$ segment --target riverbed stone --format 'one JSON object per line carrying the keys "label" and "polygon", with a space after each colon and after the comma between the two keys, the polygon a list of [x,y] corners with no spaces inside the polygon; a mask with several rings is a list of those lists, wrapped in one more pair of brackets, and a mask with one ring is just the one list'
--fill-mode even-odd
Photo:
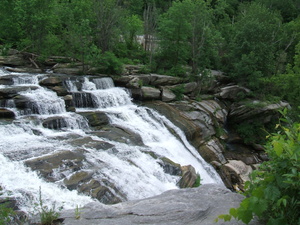
{"label": "riverbed stone", "polygon": [[[24,162],[26,166],[30,167],[33,170],[39,171],[40,174],[47,180],[53,182],[64,178],[67,174],[71,174],[72,172],[77,171],[83,166],[83,162],[85,161],[85,157],[83,153],[79,151],[59,151],[54,153],[42,156],[27,160]],[[58,174],[59,171],[59,177],[55,176]]]}
{"label": "riverbed stone", "polygon": [[79,114],[83,116],[87,119],[90,126],[95,128],[99,127],[98,128],[109,124],[109,119],[107,115],[103,112],[80,112]]}
{"label": "riverbed stone", "polygon": [[92,177],[93,173],[90,171],[79,171],[74,173],[70,176],[69,177],[64,179],[64,184],[69,190],[73,190],[77,188],[77,187],[80,183],[84,182]]}
{"label": "riverbed stone", "polygon": [[15,116],[14,112],[8,109],[2,108],[0,108],[0,118],[6,118],[13,119]]}
{"label": "riverbed stone", "polygon": [[193,187],[196,182],[197,178],[197,174],[195,168],[193,166],[189,165],[185,166],[182,166],[181,168],[182,172],[182,176],[178,183],[179,187],[182,188],[189,188]]}

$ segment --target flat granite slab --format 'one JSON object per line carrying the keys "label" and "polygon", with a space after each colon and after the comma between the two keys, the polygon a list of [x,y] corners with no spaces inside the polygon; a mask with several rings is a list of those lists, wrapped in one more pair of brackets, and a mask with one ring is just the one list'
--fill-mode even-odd
{"label": "flat granite slab", "polygon": [[[225,223],[222,219],[217,222],[213,221],[221,214],[227,214],[230,208],[239,206],[239,204],[244,197],[242,195],[232,192],[221,185],[213,184],[204,184],[197,188],[193,188],[172,190],[165,192],[160,195],[145,199],[125,202],[113,205],[106,205],[99,203],[91,203],[78,210],[81,218],[75,219],[75,210],[62,211],[60,218],[64,219],[63,224],[68,225],[130,225],[136,224],[159,225],[240,225],[245,224],[240,221],[233,220]],[[252,221],[249,225],[259,225],[259,221]]]}

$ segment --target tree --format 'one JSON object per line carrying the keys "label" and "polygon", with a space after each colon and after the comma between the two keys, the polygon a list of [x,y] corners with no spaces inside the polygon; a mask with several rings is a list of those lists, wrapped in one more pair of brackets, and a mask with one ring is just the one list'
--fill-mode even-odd
{"label": "tree", "polygon": [[193,6],[191,0],[185,0],[183,1],[175,1],[172,5],[167,12],[162,15],[159,22],[159,32],[161,55],[161,60],[163,57],[163,66],[165,69],[176,68],[180,67],[181,65],[185,64],[190,55],[190,49],[188,41],[191,35],[192,26],[190,22],[191,20],[190,12],[193,10]]}
{"label": "tree", "polygon": [[0,22],[1,20],[0,27],[0,44],[14,45],[16,41],[21,39],[21,35],[20,34],[21,32],[19,24],[15,15],[15,11],[16,1],[10,0],[3,0],[2,2],[1,0],[0,15]]}
{"label": "tree", "polygon": [[233,67],[229,71],[236,80],[253,89],[258,89],[259,85],[259,78],[265,76],[269,76],[275,73],[276,64],[275,57],[281,37],[280,38],[282,27],[281,18],[279,14],[271,11],[264,6],[253,2],[249,4],[241,4],[240,13],[237,18],[237,22],[233,24],[232,33],[229,41],[229,61]]}
{"label": "tree", "polygon": [[120,40],[120,27],[121,21],[123,17],[123,11],[121,7],[117,4],[117,0],[93,0],[93,5],[96,21],[96,25],[95,29],[97,41],[97,45],[103,52],[111,50],[115,42]]}
{"label": "tree", "polygon": [[223,41],[220,32],[216,30],[216,28],[213,21],[217,14],[220,14],[224,10],[221,4],[225,1],[218,1],[218,4],[214,4],[214,8],[208,3],[204,1],[200,0],[195,0],[191,3],[193,4],[192,11],[190,12],[191,16],[191,21],[192,27],[190,40],[191,52],[191,58],[192,72],[196,74],[205,69],[210,68],[216,66],[219,56],[219,45],[221,45]]}
{"label": "tree", "polygon": [[18,22],[19,26],[19,30],[21,38],[19,44],[20,47],[24,48],[29,49],[34,52],[39,54],[43,54],[49,50],[48,41],[53,40],[52,36],[58,23],[58,19],[53,12],[56,2],[55,0],[46,1],[40,0],[16,0],[15,3],[14,14]]}

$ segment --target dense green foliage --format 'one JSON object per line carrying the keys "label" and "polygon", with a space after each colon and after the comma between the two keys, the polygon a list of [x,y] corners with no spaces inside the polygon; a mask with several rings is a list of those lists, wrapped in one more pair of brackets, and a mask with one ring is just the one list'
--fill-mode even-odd
{"label": "dense green foliage", "polygon": [[98,72],[115,74],[122,73],[122,64],[144,64],[145,71],[163,73],[175,76],[197,75],[207,69],[217,69],[226,72],[234,82],[239,83],[252,89],[258,97],[269,98],[270,94],[291,102],[295,109],[299,104],[299,78],[300,4],[299,0],[249,0],[245,1],[237,0],[99,0],[2,0],[0,11],[0,46],[4,49],[11,47],[24,51],[33,52],[40,56],[37,60],[41,61],[52,55],[61,55],[76,58],[83,63],[82,69],[84,74],[88,64],[98,68]]}
{"label": "dense green foliage", "polygon": [[[251,181],[246,183],[246,190],[245,195],[247,196],[241,203],[239,209],[232,208],[228,215],[222,215],[219,217],[227,221],[233,217],[243,221],[243,222],[247,224],[256,216],[269,225],[291,225],[300,224],[300,138],[300,123],[295,123],[288,126],[277,125],[277,128],[280,128],[278,132],[273,134],[269,135],[269,141],[266,146],[266,150],[270,158],[270,160],[260,165],[259,169],[253,172],[251,176]],[[289,121],[282,119],[285,124]]]}

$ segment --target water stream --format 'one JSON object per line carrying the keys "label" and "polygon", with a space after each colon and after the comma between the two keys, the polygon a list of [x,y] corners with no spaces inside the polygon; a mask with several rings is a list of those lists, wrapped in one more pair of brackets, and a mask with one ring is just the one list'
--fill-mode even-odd
{"label": "water stream", "polygon": [[[10,73],[1,68],[0,77],[13,76],[13,85],[1,85],[0,89],[23,87],[18,95],[28,100],[25,110],[17,108],[13,99],[6,101],[5,108],[9,109],[17,115],[15,121],[0,119],[0,185],[3,189],[0,194],[17,198],[21,209],[29,212],[39,196],[39,188],[41,188],[43,197],[49,205],[55,204],[67,208],[74,208],[78,205],[83,205],[94,200],[87,196],[83,196],[75,191],[70,191],[64,187],[62,180],[51,183],[46,181],[36,172],[23,165],[25,161],[62,151],[75,151],[76,147],[70,144],[70,137],[88,137],[96,141],[103,141],[110,144],[114,147],[105,151],[92,146],[80,146],[84,151],[90,170],[94,170],[94,179],[107,179],[117,187],[126,197],[119,197],[124,200],[131,200],[144,198],[159,194],[167,190],[178,188],[177,184],[179,177],[167,174],[159,163],[160,159],[153,157],[149,153],[153,152],[157,155],[165,157],[181,165],[192,165],[200,175],[203,183],[223,183],[215,170],[201,158],[197,151],[189,144],[183,132],[166,118],[150,108],[138,106],[132,103],[129,92],[124,88],[115,87],[111,78],[84,79],[79,87],[76,80],[66,80],[65,84],[73,98],[76,112],[67,112],[64,100],[51,90],[39,86],[38,82],[46,76],[45,74],[28,74]],[[132,145],[95,135],[91,131],[85,118],[78,113],[83,112],[96,112],[104,112],[108,117],[112,126],[117,126],[130,131],[140,136],[143,146]],[[43,122],[54,118],[60,130],[45,126]],[[64,174],[65,178],[71,174]]]}

